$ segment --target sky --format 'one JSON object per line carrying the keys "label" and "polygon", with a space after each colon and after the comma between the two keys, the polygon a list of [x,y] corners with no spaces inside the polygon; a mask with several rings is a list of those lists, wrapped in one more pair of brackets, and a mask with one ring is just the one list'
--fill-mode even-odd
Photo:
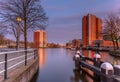
{"label": "sky", "polygon": [[63,44],[73,39],[82,39],[82,18],[83,16],[88,14],[89,13],[93,14],[102,19],[106,18],[109,13],[118,13],[120,10],[120,0],[42,0],[41,3],[49,19],[49,23],[46,29],[47,34],[47,38],[48,42],[52,42],[59,43]]}
{"label": "sky", "polygon": [[[108,14],[112,13],[116,13],[120,12],[120,0],[41,0],[41,4],[43,7],[45,11],[47,16],[49,19],[49,23],[46,29],[47,35],[47,42],[51,43],[52,42],[57,43],[64,44],[69,41],[75,39],[82,39],[82,18],[83,16],[88,14],[89,13],[93,14],[102,19],[106,18]],[[33,33],[29,33],[28,36],[28,41],[33,41],[33,38],[30,37],[33,37]]]}

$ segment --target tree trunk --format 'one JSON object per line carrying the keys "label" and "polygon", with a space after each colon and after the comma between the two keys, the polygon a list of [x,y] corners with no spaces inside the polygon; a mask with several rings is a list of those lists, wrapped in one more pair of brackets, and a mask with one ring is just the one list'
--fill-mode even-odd
{"label": "tree trunk", "polygon": [[15,47],[17,51],[18,49],[17,44],[18,46],[17,42],[18,43],[16,40],[16,47]]}
{"label": "tree trunk", "polygon": [[116,42],[116,46],[118,50],[119,49],[118,40],[114,41]]}
{"label": "tree trunk", "polygon": [[26,9],[24,9],[25,12],[24,13],[25,17],[24,15],[24,42],[25,54],[25,67],[27,64],[27,24],[26,13]]}
{"label": "tree trunk", "polygon": [[[26,7],[24,7],[24,47],[26,51],[27,49],[27,22],[26,13],[27,15],[26,11]],[[26,54],[27,54],[27,53],[26,52]]]}
{"label": "tree trunk", "polygon": [[18,46],[19,42],[18,44],[19,40],[19,37],[17,35],[16,40],[16,50],[18,50]]}
{"label": "tree trunk", "polygon": [[27,34],[26,27],[25,25],[24,37],[24,49],[27,50]]}
{"label": "tree trunk", "polygon": [[114,40],[112,40],[114,49],[115,52],[116,48]]}

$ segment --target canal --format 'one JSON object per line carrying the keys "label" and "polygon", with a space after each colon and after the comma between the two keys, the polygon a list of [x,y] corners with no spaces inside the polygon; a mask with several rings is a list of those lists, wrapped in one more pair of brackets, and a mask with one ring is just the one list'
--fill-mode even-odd
{"label": "canal", "polygon": [[[55,48],[51,49],[47,48],[49,49],[39,49],[39,70],[38,72],[34,77],[31,82],[100,82],[98,81],[93,80],[93,72],[90,72],[92,71],[86,69],[86,72],[82,71],[76,72],[74,68],[74,64],[73,57],[75,53],[75,51],[68,50],[61,48]],[[120,59],[115,57],[110,56],[108,53],[104,52],[100,52],[100,53],[102,57],[102,59],[100,60],[104,61],[109,62],[113,64],[120,64]],[[95,52],[91,51],[84,50],[83,52],[82,50],[82,54],[84,54],[86,56],[93,58]]]}

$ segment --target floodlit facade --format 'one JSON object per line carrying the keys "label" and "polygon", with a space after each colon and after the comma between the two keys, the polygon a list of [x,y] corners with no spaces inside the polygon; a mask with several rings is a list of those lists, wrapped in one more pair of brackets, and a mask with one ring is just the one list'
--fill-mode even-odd
{"label": "floodlit facade", "polygon": [[[83,36],[82,34],[83,46],[85,47],[89,46],[93,46],[96,44],[94,43],[100,41],[100,46],[108,46],[113,47],[113,42],[109,40],[104,40],[102,36],[102,20],[94,15],[90,14],[88,14],[88,15],[83,17],[82,22],[82,32]],[[120,47],[120,43],[118,43],[119,45]]]}
{"label": "floodlit facade", "polygon": [[47,36],[45,31],[43,30],[38,30],[34,32],[34,47],[38,48],[42,47],[46,47],[47,41]]}
{"label": "floodlit facade", "polygon": [[83,17],[82,22],[82,30],[83,34],[82,32],[83,36],[82,34],[83,44],[85,46],[92,46],[93,45],[93,41],[98,40],[102,40],[102,20],[99,18],[91,14],[87,14],[89,15]]}

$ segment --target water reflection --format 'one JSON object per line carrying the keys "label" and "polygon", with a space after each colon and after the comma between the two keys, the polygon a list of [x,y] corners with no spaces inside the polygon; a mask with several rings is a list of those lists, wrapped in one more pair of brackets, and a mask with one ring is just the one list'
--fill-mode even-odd
{"label": "water reflection", "polygon": [[85,76],[80,74],[83,74],[79,71],[81,70],[77,70],[73,69],[74,76],[72,78],[71,76],[71,81],[74,82],[80,82],[78,81],[82,82],[80,81],[86,82],[82,80],[85,78],[83,77]]}
{"label": "water reflection", "polygon": [[79,70],[73,69],[74,76],[72,78],[71,76],[71,81],[74,82],[101,82],[99,81],[95,81],[93,75],[89,74],[86,70],[88,69],[84,70]]}
{"label": "water reflection", "polygon": [[[49,49],[41,49],[37,50],[39,51],[39,56],[40,60],[39,63],[40,67],[38,75],[35,77],[38,77],[34,79],[37,79],[32,82],[100,82],[98,81],[92,80],[94,79],[94,75],[92,71],[91,71],[86,68],[83,69],[85,70],[78,70],[78,71],[73,68],[75,68],[74,64],[75,66],[73,59],[74,54],[75,56],[75,51],[72,51],[64,49],[60,49],[56,48],[51,49],[47,48]],[[106,52],[100,52],[102,59],[100,60],[104,61],[108,61],[113,63],[114,60],[115,63],[113,64],[120,64],[119,58],[116,58],[111,56]],[[85,50],[81,53],[85,56],[92,58],[93,58],[95,53],[96,52],[92,51]],[[88,63],[93,64],[93,62],[87,61]]]}
{"label": "water reflection", "polygon": [[95,53],[96,52],[88,50],[84,50],[83,49],[82,54],[87,57],[93,58]]}
{"label": "water reflection", "polygon": [[[93,51],[89,51],[91,50],[87,51],[89,50],[83,50],[83,52],[82,52],[84,56],[88,57],[93,59],[94,57],[95,52]],[[89,75],[94,76],[93,72],[91,70],[87,69],[84,68],[84,72],[85,70]],[[93,65],[93,62],[89,61],[86,60],[86,62],[92,65]]]}
{"label": "water reflection", "polygon": [[75,55],[75,51],[72,51],[68,49],[66,50],[66,54],[70,59],[73,55],[74,53]]}
{"label": "water reflection", "polygon": [[102,61],[107,62],[108,62],[115,65],[116,64],[120,64],[120,57],[112,56],[107,52],[100,52],[101,58]]}
{"label": "water reflection", "polygon": [[38,49],[39,57],[39,64],[40,68],[43,68],[46,62],[46,53],[45,49],[40,48]]}
{"label": "water reflection", "polygon": [[[108,52],[100,52],[101,57],[101,61],[108,62],[115,65],[116,64],[120,64],[120,57],[111,56]],[[85,50],[83,50],[82,54],[85,56],[92,58],[94,58],[95,51]]]}

